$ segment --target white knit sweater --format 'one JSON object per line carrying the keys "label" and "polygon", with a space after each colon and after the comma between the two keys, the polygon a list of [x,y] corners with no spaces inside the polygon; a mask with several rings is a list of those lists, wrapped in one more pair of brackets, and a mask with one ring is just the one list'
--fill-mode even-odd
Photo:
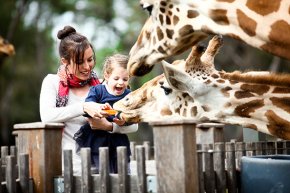
{"label": "white knit sweater", "polygon": [[[62,143],[62,150],[67,149],[71,149],[73,154],[73,165],[75,174],[80,174],[81,168],[81,164],[80,157],[75,152],[75,141],[73,138],[74,134],[80,129],[80,127],[86,123],[86,119],[82,115],[84,114],[83,109],[83,104],[86,97],[81,97],[74,95],[70,90],[68,97],[68,103],[66,107],[56,107],[56,98],[59,86],[59,77],[55,74],[49,74],[43,79],[40,95],[40,117],[43,122],[51,122],[64,123],[65,127],[63,132]],[[134,132],[138,130],[138,124],[134,124],[127,126],[121,127],[113,123],[113,133],[129,133]]]}

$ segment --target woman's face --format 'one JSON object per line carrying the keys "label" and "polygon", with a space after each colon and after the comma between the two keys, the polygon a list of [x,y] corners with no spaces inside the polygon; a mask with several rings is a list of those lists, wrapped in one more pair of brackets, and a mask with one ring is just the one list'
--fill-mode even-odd
{"label": "woman's face", "polygon": [[71,63],[68,67],[70,73],[75,75],[78,78],[82,80],[86,80],[90,78],[91,72],[94,67],[95,62],[94,59],[94,53],[91,47],[89,47],[85,50],[84,54],[83,63],[79,64],[76,64],[72,59],[70,63]]}

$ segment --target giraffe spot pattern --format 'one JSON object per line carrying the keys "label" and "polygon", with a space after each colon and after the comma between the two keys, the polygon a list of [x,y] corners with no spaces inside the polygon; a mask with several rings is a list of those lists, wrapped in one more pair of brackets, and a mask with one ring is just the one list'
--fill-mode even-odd
{"label": "giraffe spot pattern", "polygon": [[161,6],[160,11],[163,13],[165,13],[165,8],[162,8]]}
{"label": "giraffe spot pattern", "polygon": [[236,0],[216,0],[219,2],[226,2],[231,3],[235,1]]}
{"label": "giraffe spot pattern", "polygon": [[229,21],[227,15],[227,10],[221,9],[217,9],[215,10],[211,10],[209,14],[209,17],[214,21],[219,24],[222,25],[229,25]]}
{"label": "giraffe spot pattern", "polygon": [[237,115],[242,117],[246,117],[250,118],[250,113],[255,112],[255,110],[264,106],[264,102],[263,99],[259,100],[258,98],[257,100],[253,100],[249,102],[237,106],[234,111]]}
{"label": "giraffe spot pattern", "polygon": [[163,16],[162,14],[159,14],[159,20],[161,25],[163,25],[164,21]]}
{"label": "giraffe spot pattern", "polygon": [[247,91],[258,94],[258,95],[262,95],[267,92],[269,91],[270,87],[266,85],[252,84],[242,84],[241,87],[242,90]]}
{"label": "giraffe spot pattern", "polygon": [[179,21],[179,17],[175,15],[173,17],[173,25],[177,25]]}
{"label": "giraffe spot pattern", "polygon": [[157,51],[163,54],[167,53],[166,52],[163,48],[162,46],[159,46],[157,50],[159,50]]}
{"label": "giraffe spot pattern", "polygon": [[261,46],[261,48],[266,50],[266,51],[278,53],[282,56],[286,57],[289,55],[290,45],[290,40],[289,36],[290,32],[290,26],[286,21],[280,20],[272,24],[271,29],[271,31],[269,35],[270,42],[267,43]]}
{"label": "giraffe spot pattern", "polygon": [[191,116],[194,117],[196,116],[198,111],[197,112],[197,107],[195,106],[194,105],[191,109]]}
{"label": "giraffe spot pattern", "polygon": [[282,98],[275,97],[271,97],[270,99],[272,102],[272,104],[284,110],[289,113],[290,113],[290,97],[280,97]]}
{"label": "giraffe spot pattern", "polygon": [[273,93],[290,93],[290,88],[284,87],[275,87],[272,92]]}
{"label": "giraffe spot pattern", "polygon": [[238,99],[247,98],[254,97],[255,95],[248,91],[236,91],[234,96]]}
{"label": "giraffe spot pattern", "polygon": [[229,97],[230,95],[228,91],[232,90],[232,88],[228,86],[227,86],[223,88],[222,87],[221,92],[222,92],[224,96]]}
{"label": "giraffe spot pattern", "polygon": [[164,37],[164,35],[160,27],[157,27],[157,32],[158,40],[161,41]]}
{"label": "giraffe spot pattern", "polygon": [[186,36],[187,36],[193,33],[194,31],[193,27],[190,25],[186,25],[182,27],[179,31],[179,33],[181,37]]}
{"label": "giraffe spot pattern", "polygon": [[276,114],[271,110],[268,110],[265,114],[266,118],[267,117],[269,124],[267,125],[269,132],[273,135],[283,139],[289,139],[290,137],[290,132],[289,130],[290,126],[290,122],[282,118]]}
{"label": "giraffe spot pattern", "polygon": [[256,29],[257,25],[256,21],[255,21],[249,17],[243,12],[239,9],[237,9],[237,16],[239,24],[239,25],[244,32],[250,36],[255,36],[256,34]]}
{"label": "giraffe spot pattern", "polygon": [[169,16],[166,16],[166,23],[167,25],[171,25],[171,21]]}
{"label": "giraffe spot pattern", "polygon": [[161,113],[162,116],[168,115],[172,115],[173,114],[171,110],[168,108],[163,108],[160,113]]}
{"label": "giraffe spot pattern", "polygon": [[174,30],[166,29],[166,34],[169,39],[172,39],[174,32]]}
{"label": "giraffe spot pattern", "polygon": [[191,19],[192,18],[196,18],[199,14],[197,11],[193,10],[188,10],[187,13],[187,17]]}
{"label": "giraffe spot pattern", "polygon": [[256,125],[252,124],[248,124],[244,127],[249,128],[256,130],[258,129]]}
{"label": "giraffe spot pattern", "polygon": [[281,0],[247,0],[246,6],[251,10],[263,16],[267,15],[271,13],[276,12],[278,11],[281,3]]}

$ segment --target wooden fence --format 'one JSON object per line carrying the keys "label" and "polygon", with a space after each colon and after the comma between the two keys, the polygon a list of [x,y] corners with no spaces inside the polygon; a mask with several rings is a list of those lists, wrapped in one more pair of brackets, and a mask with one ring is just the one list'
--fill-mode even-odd
{"label": "wooden fence", "polygon": [[[154,148],[147,141],[140,145],[136,145],[136,143],[131,143],[132,153],[131,161],[136,161],[136,172],[128,175],[128,167],[125,147],[118,147],[117,151],[118,157],[118,166],[119,170],[118,174],[110,174],[108,167],[108,148],[100,148],[100,174],[91,174],[90,149],[86,148],[81,150],[82,166],[82,176],[73,176],[72,159],[72,153],[70,150],[64,151],[64,172],[63,176],[55,175],[59,173],[59,165],[56,167],[48,167],[51,162],[56,158],[52,156],[47,158],[61,144],[55,139],[60,139],[62,125],[37,124],[37,127],[33,124],[18,125],[17,137],[19,142],[18,146],[29,153],[30,166],[34,167],[33,172],[29,167],[30,175],[34,181],[34,193],[53,193],[46,188],[52,184],[52,177],[44,179],[40,175],[46,175],[49,169],[49,174],[62,179],[64,184],[57,183],[56,186],[64,186],[56,192],[77,193],[87,193],[98,192],[105,193],[109,192],[132,193],[144,193],[149,191],[150,180],[155,180],[156,187],[150,189],[150,192],[167,193],[205,193],[209,193],[213,192],[220,193],[232,193],[239,192],[239,184],[240,160],[242,156],[278,154],[290,154],[290,141],[255,142],[249,143],[232,141],[230,142],[221,142],[222,131],[221,125],[217,124],[216,131],[212,124],[208,126],[210,133],[210,140],[207,132],[202,130],[200,135],[194,122],[186,121],[166,122],[158,122],[152,123],[154,136]],[[54,142],[53,147],[46,145],[42,145],[44,136],[59,136],[51,139],[48,144]],[[155,172],[148,172],[146,167],[147,161],[150,160],[154,162]],[[41,163],[38,159],[41,154],[43,162],[39,167],[44,172],[34,172],[38,169],[34,164]],[[35,157],[34,153],[38,156],[32,160],[30,156]],[[37,130],[33,135],[31,130]],[[36,150],[34,144],[38,144]],[[23,144],[28,147],[23,148]],[[29,139],[30,143],[25,142]],[[55,131],[58,135],[54,135]]]}
{"label": "wooden fence", "polygon": [[[33,192],[32,187],[32,183],[30,179],[29,178],[29,159],[28,154],[20,154],[19,157],[17,153],[17,149],[14,145],[9,148],[8,146],[2,146],[1,149],[1,155],[0,162],[1,166],[0,175],[0,181],[1,185],[0,188],[0,193],[31,193]],[[10,153],[9,151],[10,148]]]}

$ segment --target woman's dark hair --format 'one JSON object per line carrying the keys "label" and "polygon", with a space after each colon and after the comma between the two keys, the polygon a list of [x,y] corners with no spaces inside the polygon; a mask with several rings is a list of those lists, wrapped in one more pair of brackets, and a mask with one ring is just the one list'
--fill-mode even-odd
{"label": "woman's dark hair", "polygon": [[76,64],[81,64],[83,63],[84,53],[86,49],[90,46],[92,48],[94,55],[94,61],[96,61],[95,58],[95,53],[93,47],[90,43],[86,37],[76,32],[76,31],[73,27],[69,26],[65,26],[63,29],[58,31],[57,37],[61,40],[59,46],[59,53],[60,57],[65,59],[70,62],[71,58]]}

